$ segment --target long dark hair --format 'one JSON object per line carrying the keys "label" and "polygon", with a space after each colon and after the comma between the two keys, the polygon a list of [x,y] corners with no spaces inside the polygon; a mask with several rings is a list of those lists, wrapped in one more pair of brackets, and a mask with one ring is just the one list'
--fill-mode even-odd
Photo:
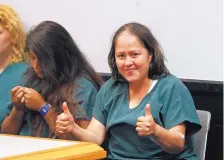
{"label": "long dark hair", "polygon": [[115,48],[117,39],[121,33],[127,31],[136,36],[148,51],[149,54],[152,55],[152,59],[149,65],[149,69],[148,76],[151,79],[158,79],[169,74],[171,74],[170,73],[164,63],[165,57],[161,48],[158,42],[153,35],[149,29],[145,26],[139,23],[135,23],[134,22],[130,23],[127,23],[122,26],[116,31],[112,40],[112,45],[109,53],[108,60],[109,65],[112,73],[112,77],[116,80],[120,80],[124,78],[119,74],[116,64],[115,53]]}
{"label": "long dark hair", "polygon": [[[36,90],[41,94],[48,103],[52,105],[57,113],[61,113],[61,106],[63,102],[67,102],[69,108],[73,115],[75,115],[77,104],[72,98],[73,90],[77,87],[75,83],[78,77],[84,77],[92,81],[95,86],[99,89],[103,81],[99,75],[95,72],[93,68],[88,62],[70,35],[64,27],[59,24],[55,22],[49,21],[44,21],[38,25],[28,33],[27,38],[27,43],[26,50],[27,52],[31,51],[36,54],[40,67],[43,78],[39,78],[32,67],[29,68],[27,74],[27,86]],[[40,117],[38,113],[32,112],[34,118],[32,119],[33,131],[33,136],[40,136],[42,131],[48,129],[48,125],[47,124],[42,117]],[[48,137],[53,137],[54,133],[50,130]]]}

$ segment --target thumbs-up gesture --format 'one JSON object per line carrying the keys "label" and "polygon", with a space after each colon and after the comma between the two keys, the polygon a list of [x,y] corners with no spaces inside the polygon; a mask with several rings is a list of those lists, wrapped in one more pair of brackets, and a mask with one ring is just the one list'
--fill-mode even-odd
{"label": "thumbs-up gesture", "polygon": [[155,136],[156,134],[156,127],[157,125],[154,120],[151,113],[150,105],[148,104],[147,103],[145,110],[145,116],[143,116],[139,117],[137,122],[136,125],[136,131],[137,131],[139,136]]}
{"label": "thumbs-up gesture", "polygon": [[73,117],[69,110],[69,109],[66,102],[64,102],[62,107],[63,109],[63,113],[62,113],[57,117],[56,124],[56,134],[63,134],[72,133],[75,126],[74,118]]}

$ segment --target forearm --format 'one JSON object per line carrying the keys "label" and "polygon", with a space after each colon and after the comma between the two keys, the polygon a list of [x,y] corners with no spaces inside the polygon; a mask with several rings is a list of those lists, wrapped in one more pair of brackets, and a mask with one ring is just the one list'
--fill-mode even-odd
{"label": "forearm", "polygon": [[17,107],[13,107],[13,108],[9,116],[7,117],[6,118],[3,122],[1,126],[1,132],[7,134],[18,134],[22,125],[23,122],[24,112],[23,110],[19,110],[15,108]]}
{"label": "forearm", "polygon": [[84,129],[80,127],[76,124],[74,124],[74,128],[72,134],[77,139],[81,141],[84,141],[96,143],[96,144],[101,145],[103,141],[104,137],[101,135],[100,135],[91,129],[90,128]]}
{"label": "forearm", "polygon": [[54,131],[55,131],[56,124],[56,120],[58,115],[53,108],[50,108],[50,109],[47,114],[43,117],[47,123],[50,128]]}
{"label": "forearm", "polygon": [[157,126],[157,134],[154,136],[153,137],[158,144],[166,151],[170,153],[177,153],[181,152],[184,148],[185,139],[181,137],[178,133],[178,132],[167,130],[164,128],[158,125]]}

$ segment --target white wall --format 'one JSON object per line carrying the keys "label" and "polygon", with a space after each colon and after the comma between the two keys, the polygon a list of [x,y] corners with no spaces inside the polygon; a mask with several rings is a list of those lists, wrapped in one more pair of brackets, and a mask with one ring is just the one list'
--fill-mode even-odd
{"label": "white wall", "polygon": [[75,40],[98,72],[110,72],[107,62],[107,57],[109,50],[111,39],[114,32],[119,27],[125,23],[132,21],[136,21],[145,24],[150,28],[161,44],[163,48],[168,61],[167,65],[172,73],[181,78],[223,81],[222,72],[223,59],[222,48],[222,0],[66,0],[62,1],[56,0],[0,0],[0,3],[8,4],[15,8],[20,15],[24,23],[27,30],[32,26],[44,20],[51,20],[56,21],[63,25],[72,35]]}

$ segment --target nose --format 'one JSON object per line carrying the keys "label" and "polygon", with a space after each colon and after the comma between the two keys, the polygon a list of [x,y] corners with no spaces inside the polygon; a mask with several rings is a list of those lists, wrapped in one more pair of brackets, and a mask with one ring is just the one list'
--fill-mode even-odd
{"label": "nose", "polygon": [[36,70],[39,70],[39,67],[36,60],[32,60],[31,63],[32,68]]}
{"label": "nose", "polygon": [[131,57],[127,57],[125,61],[125,66],[129,66],[133,64],[133,59]]}

